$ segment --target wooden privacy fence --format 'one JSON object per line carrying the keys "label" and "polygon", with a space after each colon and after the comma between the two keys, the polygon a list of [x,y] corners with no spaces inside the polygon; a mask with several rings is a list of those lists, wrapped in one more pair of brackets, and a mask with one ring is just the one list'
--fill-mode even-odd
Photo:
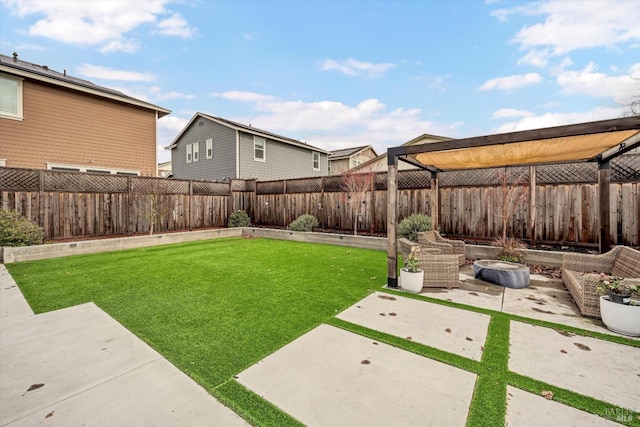
{"label": "wooden privacy fence", "polygon": [[[307,213],[317,216],[322,228],[352,232],[355,214],[341,176],[333,176],[276,181],[232,180],[228,183],[120,176],[5,168],[0,168],[0,208],[15,210],[44,226],[47,239],[86,236],[145,233],[149,231],[152,211],[160,217],[153,230],[166,231],[225,226],[230,212],[239,209],[246,210],[256,226],[284,227],[300,215]],[[527,167],[508,167],[511,174],[527,182],[527,196],[507,221],[508,235],[526,240],[533,238],[537,243],[594,245],[598,243],[597,163],[570,163]],[[501,190],[498,172],[504,168],[438,172],[438,227],[443,233],[464,238],[492,239],[501,233],[502,221],[496,206]],[[619,156],[611,164],[610,213],[611,243],[640,246],[640,154]],[[424,170],[399,171],[397,196],[399,220],[414,213],[425,213],[431,216],[431,174]],[[376,173],[358,213],[358,230],[367,232],[385,234],[387,218],[387,173]]]}

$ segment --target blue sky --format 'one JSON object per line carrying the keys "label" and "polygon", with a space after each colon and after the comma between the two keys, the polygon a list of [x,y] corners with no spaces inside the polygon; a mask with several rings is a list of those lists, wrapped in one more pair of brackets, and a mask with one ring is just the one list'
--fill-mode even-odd
{"label": "blue sky", "polygon": [[614,118],[629,111],[628,104],[640,94],[640,0],[524,1],[270,1],[144,1],[0,0],[0,52],[9,56],[16,50],[20,58],[106,86],[172,110],[172,114],[158,122],[158,161],[170,160],[170,153],[165,149],[197,110],[305,141],[326,150],[371,144],[379,154],[425,133],[451,137],[463,137]]}

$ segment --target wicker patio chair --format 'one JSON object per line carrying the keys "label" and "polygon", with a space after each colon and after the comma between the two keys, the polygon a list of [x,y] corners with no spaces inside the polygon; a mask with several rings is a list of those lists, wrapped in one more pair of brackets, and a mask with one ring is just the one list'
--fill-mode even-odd
{"label": "wicker patio chair", "polygon": [[405,238],[398,239],[398,246],[403,257],[406,258],[411,251],[411,247],[418,246],[419,250],[417,254],[419,268],[424,270],[424,274],[423,287],[438,288],[458,288],[460,284],[459,279],[459,271],[458,256],[450,254],[443,254],[439,249],[412,242]]}
{"label": "wicker patio chair", "polygon": [[418,233],[418,241],[423,246],[431,247],[439,249],[444,254],[454,254],[458,256],[458,262],[459,266],[465,265],[465,242],[461,240],[452,240],[443,238],[437,230],[432,230]]}
{"label": "wicker patio chair", "polygon": [[625,281],[630,281],[640,286],[640,252],[629,247],[621,246],[615,246],[608,253],[598,255],[571,253],[563,254],[562,275],[563,283],[570,292],[581,313],[585,316],[600,318],[600,296],[597,292],[596,288],[601,278],[599,273],[626,278]]}

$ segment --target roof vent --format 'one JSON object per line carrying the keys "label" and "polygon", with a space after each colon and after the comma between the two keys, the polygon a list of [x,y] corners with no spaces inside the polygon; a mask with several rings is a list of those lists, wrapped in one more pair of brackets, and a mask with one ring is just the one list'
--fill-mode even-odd
{"label": "roof vent", "polygon": [[66,69],[64,69],[63,72],[63,76],[66,77]]}
{"label": "roof vent", "polygon": [[17,52],[13,52],[13,58],[14,62],[17,62],[18,55]]}
{"label": "roof vent", "polygon": [[48,71],[48,66],[47,65],[43,65],[42,67],[43,69]]}

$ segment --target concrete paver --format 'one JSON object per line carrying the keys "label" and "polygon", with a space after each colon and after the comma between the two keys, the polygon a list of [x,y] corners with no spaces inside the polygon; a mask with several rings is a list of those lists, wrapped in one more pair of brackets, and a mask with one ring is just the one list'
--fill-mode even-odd
{"label": "concrete paver", "polygon": [[476,360],[481,360],[483,347],[485,342],[490,316],[422,301],[400,297],[390,300],[388,294],[375,292],[351,307],[335,316],[340,319],[403,338],[411,337],[413,341],[453,353]]}
{"label": "concrete paver", "polygon": [[321,325],[238,375],[238,381],[307,425],[316,426],[401,426],[407,425],[464,426],[475,383],[476,375],[328,325]]}
{"label": "concrete paver", "polygon": [[[507,409],[505,427],[533,427],[548,426],[581,427],[587,426],[592,427],[615,427],[621,425],[620,424],[580,410],[562,404],[552,400],[548,400],[541,396],[532,394],[514,387],[507,386]],[[631,416],[631,414],[622,414],[619,416]]]}
{"label": "concrete paver", "polygon": [[527,376],[636,411],[640,412],[640,348],[627,346],[597,339],[559,332],[548,328],[511,321],[509,369],[517,373]]}
{"label": "concrete paver", "polygon": [[[244,421],[214,398],[137,337],[92,303],[81,305],[34,316],[0,319],[0,426],[37,425],[45,420],[48,425],[85,425],[100,426],[123,425],[248,425]],[[120,423],[114,421],[120,418],[127,421]],[[35,384],[41,386],[30,391]]]}
{"label": "concrete paver", "polygon": [[30,307],[24,298],[16,283],[3,264],[0,264],[0,320],[9,319],[14,319],[20,317],[24,317],[33,316],[34,314]]}
{"label": "concrete paver", "polygon": [[56,403],[9,424],[10,427],[53,426],[219,426],[247,426],[246,422],[216,400],[165,359],[159,359],[123,375],[114,378],[71,398]]}

